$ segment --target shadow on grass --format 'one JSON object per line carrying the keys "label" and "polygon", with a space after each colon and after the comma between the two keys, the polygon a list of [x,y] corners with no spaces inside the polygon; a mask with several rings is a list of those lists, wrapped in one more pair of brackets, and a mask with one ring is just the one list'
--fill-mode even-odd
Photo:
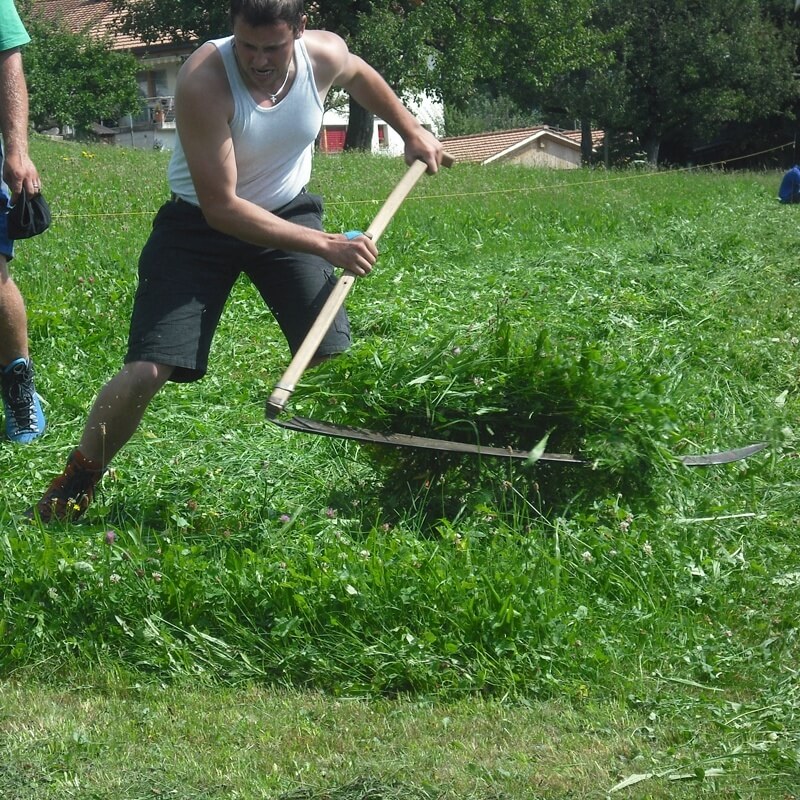
{"label": "shadow on grass", "polygon": [[591,464],[555,464],[540,462],[533,464],[419,450],[395,450],[377,446],[365,448],[381,480],[369,485],[361,485],[355,493],[337,487],[328,498],[329,505],[363,517],[369,508],[373,517],[394,524],[411,518],[422,533],[428,531],[444,519],[454,521],[477,514],[498,514],[507,519],[520,518],[569,516],[571,509],[618,496],[624,497],[629,505],[640,511],[658,504],[657,483],[664,478],[664,471],[640,459],[622,471]]}

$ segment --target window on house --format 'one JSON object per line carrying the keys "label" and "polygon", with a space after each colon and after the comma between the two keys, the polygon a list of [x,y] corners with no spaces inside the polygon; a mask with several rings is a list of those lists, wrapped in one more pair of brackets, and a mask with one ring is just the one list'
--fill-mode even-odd
{"label": "window on house", "polygon": [[377,125],[378,141],[378,147],[381,149],[387,149],[389,145],[388,136],[388,126],[385,122]]}
{"label": "window on house", "polygon": [[169,90],[167,78],[167,74],[165,70],[148,70],[137,73],[137,82],[141,93],[147,98],[162,97],[168,96]]}
{"label": "window on house", "polygon": [[172,108],[172,98],[170,97],[166,70],[146,70],[137,73],[137,82],[142,102],[142,110],[135,118],[135,122],[141,124],[148,124],[158,120],[163,123],[165,116],[159,120],[155,119],[156,108],[160,108],[165,115],[169,115]]}

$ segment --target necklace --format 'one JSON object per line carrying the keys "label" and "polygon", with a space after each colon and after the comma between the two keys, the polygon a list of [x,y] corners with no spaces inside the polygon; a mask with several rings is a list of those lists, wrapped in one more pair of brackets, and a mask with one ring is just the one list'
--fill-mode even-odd
{"label": "necklace", "polygon": [[267,92],[268,97],[273,104],[277,103],[277,98],[282,92],[286,86],[291,68],[291,61],[287,69],[286,74],[282,84],[280,88],[274,93]]}

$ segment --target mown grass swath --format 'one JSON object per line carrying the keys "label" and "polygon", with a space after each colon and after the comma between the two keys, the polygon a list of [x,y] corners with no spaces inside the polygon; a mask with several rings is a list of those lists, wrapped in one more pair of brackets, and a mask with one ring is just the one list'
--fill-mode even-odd
{"label": "mown grass swath", "polygon": [[[460,165],[420,182],[383,236],[378,272],[357,284],[348,301],[356,341],[350,353],[306,375],[291,402],[291,412],[344,424],[530,448],[547,439],[547,449],[583,453],[592,464],[577,468],[468,459],[376,448],[282,431],[264,419],[264,402],[290,358],[275,324],[250,286],[238,284],[219,330],[208,378],[199,385],[169,387],[154,401],[137,436],[116,460],[96,503],[80,524],[42,528],[24,523],[21,516],[74,446],[95,391],[118,367],[124,349],[138,253],[153,213],[166,196],[164,154],[37,142],[35,151],[55,218],[51,232],[21,246],[13,269],[29,304],[31,343],[50,423],[48,436],[31,448],[0,447],[0,566],[3,575],[0,666],[6,675],[34,668],[56,676],[98,661],[130,675],[205,675],[215,679],[314,686],[335,694],[388,695],[411,691],[442,699],[482,693],[519,699],[610,697],[650,704],[649,678],[658,675],[718,689],[745,711],[776,702],[797,658],[798,558],[795,546],[798,278],[795,209],[778,206],[776,173],[671,172],[550,172]],[[348,156],[318,159],[314,188],[326,195],[329,230],[364,228],[405,168],[398,160]],[[677,454],[731,447],[758,440],[770,441],[769,452],[723,468],[690,471],[676,463]],[[784,734],[763,746],[780,769],[797,775],[797,736],[777,722]]]}

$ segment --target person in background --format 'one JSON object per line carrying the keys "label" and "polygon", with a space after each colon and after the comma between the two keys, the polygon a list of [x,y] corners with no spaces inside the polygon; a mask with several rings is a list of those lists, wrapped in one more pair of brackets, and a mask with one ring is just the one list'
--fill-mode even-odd
{"label": "person in background", "polygon": [[795,165],[786,172],[782,178],[781,183],[779,187],[778,198],[782,204],[795,204],[800,203],[800,166]]}
{"label": "person in background", "polygon": [[34,382],[34,370],[29,354],[26,309],[21,293],[10,275],[8,264],[13,259],[14,243],[8,238],[7,211],[20,197],[23,189],[30,197],[42,191],[39,174],[28,153],[28,96],[20,48],[31,40],[12,0],[0,0],[0,159],[1,173],[0,188],[0,382],[4,411],[6,437],[16,443],[28,443],[44,433],[46,423]]}
{"label": "person in background", "polygon": [[[139,259],[139,279],[123,367],[100,391],[89,414],[79,444],[28,516],[42,521],[75,519],[87,509],[106,466],[135,432],[150,401],[167,381],[190,382],[205,376],[210,345],[230,290],[241,272],[247,273],[274,315],[293,353],[298,349],[335,284],[334,265],[362,277],[371,271],[378,255],[374,244],[367,236],[324,232],[322,198],[307,192],[315,140],[321,127],[325,96],[334,85],[350,93],[358,103],[390,124],[404,139],[406,163],[422,160],[434,174],[444,158],[442,147],[403,104],[376,70],[350,51],[341,37],[324,30],[307,30],[302,0],[231,0],[232,35],[203,44],[186,61],[179,72],[175,100],[178,141],[167,171],[172,198],[161,207]],[[344,351],[351,341],[347,316],[343,308],[318,348],[313,364]]]}

